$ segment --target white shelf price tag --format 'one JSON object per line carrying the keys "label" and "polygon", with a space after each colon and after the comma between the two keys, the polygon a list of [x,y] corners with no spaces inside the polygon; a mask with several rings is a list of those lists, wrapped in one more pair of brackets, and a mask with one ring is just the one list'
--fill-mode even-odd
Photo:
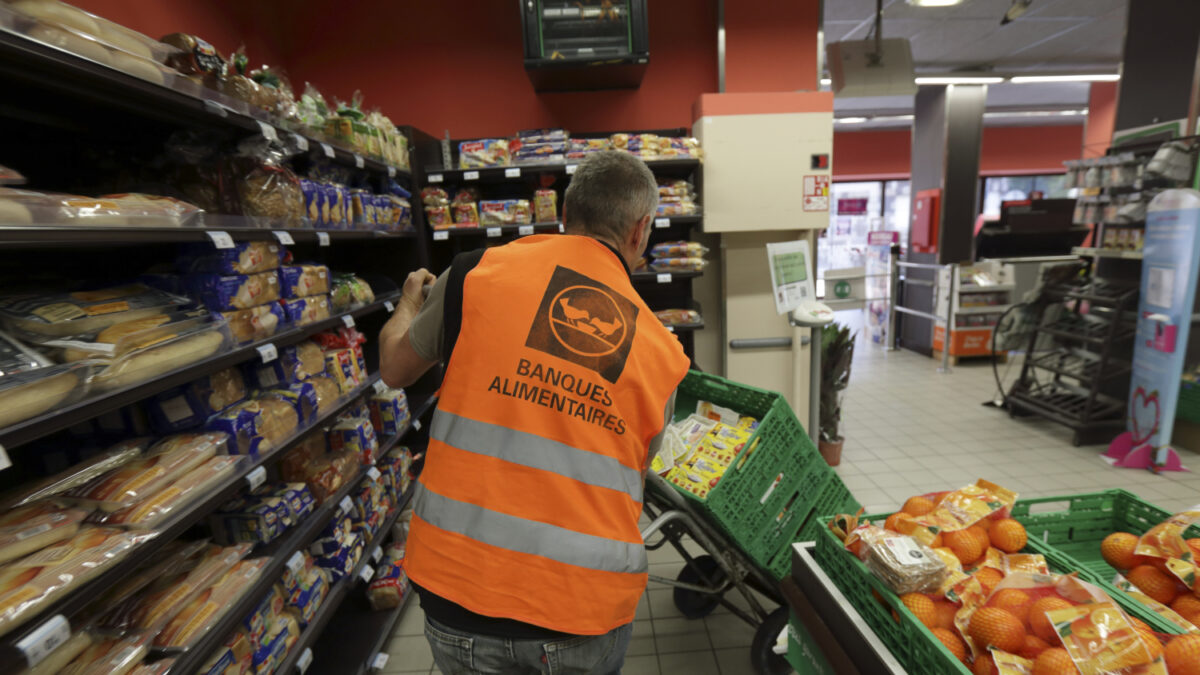
{"label": "white shelf price tag", "polygon": [[448,240],[449,236],[448,232],[444,230],[433,232],[433,241],[441,241]]}
{"label": "white shelf price tag", "polygon": [[657,283],[663,284],[672,282],[672,275],[669,273],[658,273],[657,276]]}
{"label": "white shelf price tag", "polygon": [[381,560],[382,556],[382,549],[377,546],[372,550],[371,557],[374,562],[377,563]]}
{"label": "white shelf price tag", "polygon": [[655,227],[659,229],[665,228],[669,228],[671,223],[669,218],[656,218],[654,222],[655,222]]}
{"label": "white shelf price tag", "polygon": [[204,104],[205,108],[211,113],[223,118],[228,116],[228,112],[226,108],[218,102],[205,99]]}
{"label": "white shelf price tag", "polygon": [[359,576],[364,583],[370,583],[374,575],[375,571],[373,567],[369,565],[365,565],[360,571]]}
{"label": "white shelf price tag", "polygon": [[674,333],[675,331],[674,326],[668,325],[665,326],[668,331]]}
{"label": "white shelf price tag", "polygon": [[391,166],[387,166],[387,173],[390,178],[394,178],[395,177],[397,172],[395,167]]}
{"label": "white shelf price tag", "polygon": [[2,444],[0,444],[0,470],[6,469],[12,466],[11,460],[7,452]]}
{"label": "white shelf price tag", "polygon": [[319,246],[324,247],[330,246],[330,235],[326,232],[316,232]]}
{"label": "white shelf price tag", "polygon": [[565,228],[563,224],[564,223],[559,223],[558,226],[558,231],[560,234],[565,232]]}
{"label": "white shelf price tag", "polygon": [[367,475],[372,481],[379,481],[382,475],[380,471],[376,467],[372,467],[368,470]]}
{"label": "white shelf price tag", "polygon": [[374,658],[371,663],[371,669],[376,670],[381,670],[385,668],[389,659],[389,654],[380,651]]}
{"label": "white shelf price tag", "polygon": [[534,227],[531,225],[521,225],[518,229],[518,234],[521,236],[526,236],[534,234]]}
{"label": "white shelf price tag", "polygon": [[309,148],[309,143],[307,138],[297,133],[293,133],[292,135],[298,148],[302,152],[307,152]]}
{"label": "white shelf price tag", "polygon": [[320,145],[325,156],[330,159],[334,159],[335,155],[333,148],[327,143],[322,142]]}
{"label": "white shelf price tag", "polygon": [[256,489],[264,483],[266,479],[266,468],[261,466],[246,475],[246,479],[250,490],[252,491]]}
{"label": "white shelf price tag", "polygon": [[234,248],[234,242],[231,236],[226,231],[212,230],[205,232],[212,242],[215,248],[220,249],[230,249]]}
{"label": "white shelf price tag", "polygon": [[377,394],[381,394],[387,391],[388,387],[386,383],[381,380],[377,380],[374,384],[374,389]]}
{"label": "white shelf price tag", "polygon": [[339,504],[339,506],[344,516],[345,515],[349,515],[353,510],[353,501],[348,495],[343,498]]}
{"label": "white shelf price tag", "polygon": [[573,175],[576,171],[578,165],[572,164],[568,164],[565,168],[567,175]]}
{"label": "white shelf price tag", "polygon": [[443,174],[438,173],[436,174],[430,174],[428,177],[428,183],[441,183],[445,180]]}
{"label": "white shelf price tag", "polygon": [[268,343],[259,346],[256,348],[260,356],[263,363],[268,363],[277,359],[278,355],[276,346],[272,343]]}
{"label": "white shelf price tag", "polygon": [[354,328],[356,324],[353,315],[346,314],[342,316],[342,321],[346,328]]}
{"label": "white shelf price tag", "polygon": [[283,245],[294,245],[294,240],[289,232],[276,230],[272,232],[272,233],[279,243]]}
{"label": "white shelf price tag", "polygon": [[486,231],[486,236],[490,238],[500,237],[502,233],[502,227],[488,227]]}
{"label": "white shelf price tag", "polygon": [[257,122],[263,137],[272,141],[278,141],[278,134],[274,126],[262,121]]}
{"label": "white shelf price tag", "polygon": [[521,176],[521,168],[506,168],[505,171],[505,178],[517,178]]}
{"label": "white shelf price tag", "polygon": [[22,652],[31,668],[41,662],[53,651],[60,646],[70,638],[70,626],[68,620],[60,614],[49,619],[16,643],[17,648]]}
{"label": "white shelf price tag", "polygon": [[414,429],[419,431],[422,427],[422,425],[419,419],[413,419],[412,422],[412,426]]}
{"label": "white shelf price tag", "polygon": [[356,153],[354,155],[354,161],[356,168],[361,169],[365,167],[365,162],[364,158],[360,155]]}
{"label": "white shelf price tag", "polygon": [[304,674],[311,664],[313,660],[313,653],[311,647],[306,647],[304,651],[297,660],[296,665],[298,672],[302,675]]}
{"label": "white shelf price tag", "polygon": [[463,180],[468,181],[479,180],[479,171],[464,171],[463,176]]}
{"label": "white shelf price tag", "polygon": [[293,575],[297,575],[301,573],[305,566],[305,556],[299,551],[295,551],[286,563],[286,567],[291,571]]}
{"label": "white shelf price tag", "polygon": [[386,311],[390,313],[395,311],[395,305],[390,301],[384,301],[384,306]]}

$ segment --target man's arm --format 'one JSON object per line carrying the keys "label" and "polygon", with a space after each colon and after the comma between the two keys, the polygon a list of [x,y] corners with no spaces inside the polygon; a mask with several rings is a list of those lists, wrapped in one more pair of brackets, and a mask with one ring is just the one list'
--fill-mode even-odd
{"label": "man's arm", "polygon": [[421,269],[409,274],[404,284],[401,297],[393,314],[380,332],[380,370],[382,379],[389,387],[407,387],[422,376],[436,361],[424,359],[414,348],[409,333],[410,326],[424,304],[424,287],[433,283],[437,280],[428,270]]}

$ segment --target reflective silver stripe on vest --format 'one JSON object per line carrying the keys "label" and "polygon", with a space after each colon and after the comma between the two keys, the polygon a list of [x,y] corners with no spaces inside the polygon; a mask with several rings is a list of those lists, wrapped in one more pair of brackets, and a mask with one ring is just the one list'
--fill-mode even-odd
{"label": "reflective silver stripe on vest", "polygon": [[443,496],[429,489],[418,480],[414,492],[414,511],[421,519],[438,528],[463,535],[480,542],[502,549],[543,557],[562,563],[599,571],[622,573],[645,573],[648,569],[646,552],[643,542],[629,543],[582,533],[552,525],[505,514]]}
{"label": "reflective silver stripe on vest", "polygon": [[430,432],[432,438],[458,449],[561,475],[591,486],[606,488],[626,493],[637,503],[641,503],[643,495],[643,477],[641,473],[625,466],[613,458],[528,433],[463,417],[439,409],[435,412]]}

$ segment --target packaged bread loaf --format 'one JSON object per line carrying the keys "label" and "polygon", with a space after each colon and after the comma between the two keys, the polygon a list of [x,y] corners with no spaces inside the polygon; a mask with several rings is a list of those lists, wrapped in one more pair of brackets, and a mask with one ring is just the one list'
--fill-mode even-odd
{"label": "packaged bread loaf", "polygon": [[286,165],[286,156],[278,145],[260,136],[243,142],[239,145],[238,156],[231,161],[232,178],[237,191],[242,215],[275,221],[287,227],[299,227],[305,214],[305,202],[299,179]]}
{"label": "packaged bread loaf", "polygon": [[247,372],[250,384],[255,388],[268,389],[284,384],[306,380],[311,377],[325,373],[325,362],[321,347],[311,340],[307,340],[279,349],[277,359],[265,364],[251,364]]}
{"label": "packaged bread loaf", "polygon": [[163,37],[160,41],[181,50],[168,57],[167,64],[198,82],[214,89],[218,87],[220,78],[224,75],[226,67],[225,61],[213,46],[199,37],[182,33],[175,33]]}
{"label": "packaged bread loaf", "polygon": [[200,378],[184,386],[156,395],[145,404],[152,426],[157,433],[168,434],[199,426],[211,416],[245,399],[246,387],[240,370],[234,366]]}
{"label": "packaged bread loaf", "polygon": [[260,395],[259,399],[276,399],[281,400],[291,405],[297,415],[299,425],[306,426],[314,422],[319,408],[318,398],[314,387],[308,381],[292,383],[286,386],[270,390]]}
{"label": "packaged bread loaf", "polygon": [[91,368],[91,364],[53,365],[51,361],[7,333],[0,331],[0,427],[19,422],[83,396],[86,392]]}
{"label": "packaged bread loaf", "polygon": [[95,333],[51,339],[38,339],[36,343],[45,348],[58,349],[61,361],[76,361],[91,358],[109,362],[155,346],[163,345],[174,340],[197,333],[214,326],[214,322],[210,315],[202,309],[188,312],[176,311],[155,314],[116,323]]}
{"label": "packaged bread loaf", "polygon": [[98,523],[140,529],[153,529],[165,523],[172,514],[179,512],[217,486],[225,482],[236,473],[240,458],[231,456],[219,456],[210,458],[194,469],[184,474],[171,484],[132,506],[97,518]]}
{"label": "packaged bread loaf", "polygon": [[49,502],[38,502],[0,514],[0,563],[5,563],[37,551],[53,544],[72,537],[78,532],[83,519],[87,517],[87,511],[82,509],[61,507]]}
{"label": "packaged bread loaf", "polygon": [[47,336],[65,336],[93,334],[115,324],[162,313],[188,304],[189,299],[156,290],[141,283],[114,287],[65,293],[24,293],[0,297],[0,318],[6,325],[34,335]]}
{"label": "packaged bread loaf", "polygon": [[119,357],[97,362],[105,364],[93,378],[92,385],[101,390],[110,390],[139,383],[204,359],[216,353],[227,341],[223,323],[207,323],[195,326],[193,330],[168,339],[162,343],[142,348]]}
{"label": "packaged bread loaf", "polygon": [[331,318],[331,304],[328,295],[317,295],[303,298],[281,301],[286,319],[295,326],[303,326]]}
{"label": "packaged bread loaf", "polygon": [[0,635],[4,635],[35,615],[47,604],[73,591],[122,558],[135,546],[146,539],[146,535],[128,532],[120,529],[84,526],[71,538],[12,562],[0,569]]}
{"label": "packaged bread loaf", "polygon": [[222,317],[226,321],[234,341],[240,344],[248,342],[263,340],[274,335],[288,325],[283,307],[277,302],[270,303],[247,309],[221,312]]}
{"label": "packaged bread loaf", "polygon": [[126,675],[139,665],[148,653],[152,635],[144,631],[137,631],[121,637],[112,637],[98,641],[88,647],[68,665],[63,670],[59,671],[60,675]]}
{"label": "packaged bread loaf", "polygon": [[4,495],[0,500],[0,507],[10,509],[53,497],[131,462],[140,457],[150,444],[148,439],[139,439],[132,441],[123,441],[112,446],[80,463],[51,476],[27,485],[23,485]]}
{"label": "packaged bread loaf", "polygon": [[211,244],[186,247],[181,256],[176,262],[177,269],[183,273],[239,274],[252,274],[264,272],[279,268],[286,253],[285,249],[278,243],[263,241],[237,242],[231,249],[213,250]]}
{"label": "packaged bread loaf", "polygon": [[95,641],[89,630],[75,630],[68,639],[53,650],[41,661],[36,665],[21,672],[21,675],[56,675]]}
{"label": "packaged bread loaf", "polygon": [[269,562],[269,558],[255,558],[241,561],[209,587],[196,596],[154,639],[155,646],[162,648],[187,648],[211,629],[248,588],[252,586]]}
{"label": "packaged bread loaf", "polygon": [[325,265],[307,264],[301,265],[286,265],[281,267],[279,271],[282,297],[289,299],[327,294],[330,290],[330,275],[329,270]]}
{"label": "packaged bread loaf", "polygon": [[164,439],[151,446],[146,457],[132,462],[66,492],[63,496],[73,502],[111,512],[133,505],[155,493],[215,455],[226,452],[229,439],[225,434],[213,432],[182,434]]}
{"label": "packaged bread loaf", "polygon": [[215,311],[225,311],[249,308],[278,300],[280,296],[278,275],[272,271],[249,275],[231,275],[199,274],[189,276],[186,281],[189,291],[209,309]]}

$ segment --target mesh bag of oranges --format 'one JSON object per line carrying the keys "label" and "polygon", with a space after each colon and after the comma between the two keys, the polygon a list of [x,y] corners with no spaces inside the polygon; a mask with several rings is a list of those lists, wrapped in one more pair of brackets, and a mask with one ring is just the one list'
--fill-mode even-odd
{"label": "mesh bag of oranges", "polygon": [[1110,533],[1101,543],[1101,554],[1107,563],[1121,572],[1114,578],[1114,585],[1173,625],[1189,633],[1200,634],[1200,538],[1184,538],[1188,528],[1200,521],[1200,506],[1176,514],[1158,524],[1141,536],[1123,532]]}

